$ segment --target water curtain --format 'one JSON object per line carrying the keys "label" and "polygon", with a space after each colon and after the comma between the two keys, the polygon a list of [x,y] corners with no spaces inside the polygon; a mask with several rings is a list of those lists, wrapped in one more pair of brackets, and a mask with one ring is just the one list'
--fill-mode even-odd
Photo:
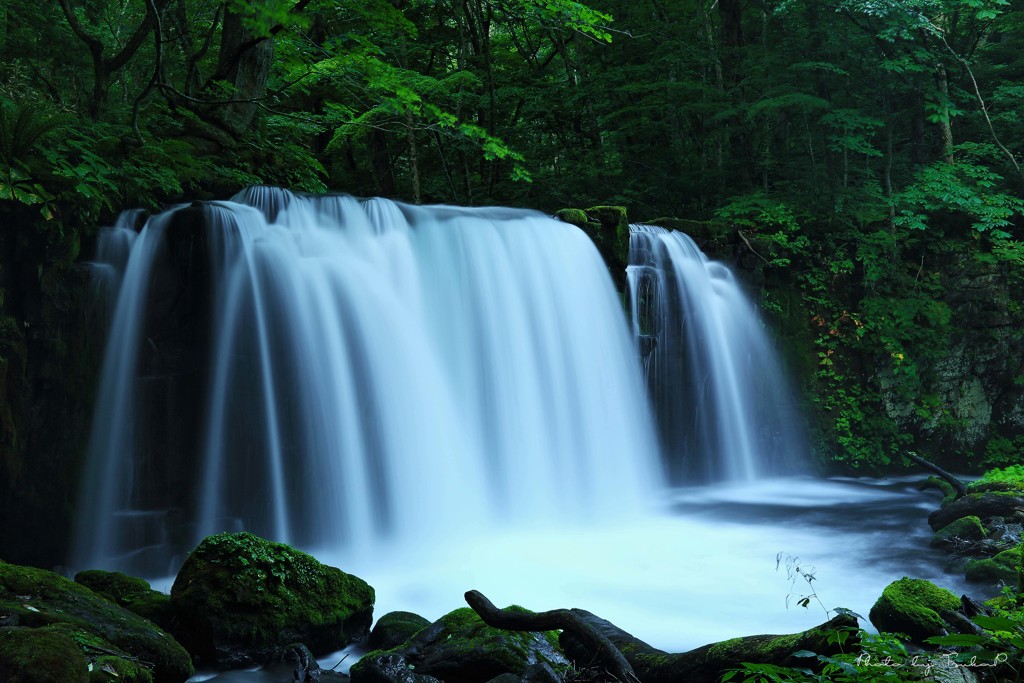
{"label": "water curtain", "polygon": [[510,525],[543,524],[550,519],[602,519],[640,508],[659,484],[658,446],[628,325],[599,253],[581,230],[531,211],[408,206],[381,199],[360,201],[348,196],[309,197],[257,186],[228,201],[183,206],[151,217],[133,241],[119,228],[101,237],[125,245],[104,269],[116,296],[81,498],[74,565],[122,569],[148,575],[167,574],[197,540],[214,531],[243,529],[306,548],[329,547],[362,554],[386,542],[430,543]]}

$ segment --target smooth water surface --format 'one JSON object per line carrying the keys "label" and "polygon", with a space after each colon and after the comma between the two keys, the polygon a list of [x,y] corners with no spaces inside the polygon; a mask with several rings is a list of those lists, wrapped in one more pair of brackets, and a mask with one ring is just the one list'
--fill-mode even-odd
{"label": "smooth water surface", "polygon": [[[465,604],[463,592],[478,589],[499,605],[518,604],[536,611],[574,606],[591,611],[660,649],[676,653],[738,636],[798,632],[828,620],[827,610],[842,606],[862,615],[861,626],[874,631],[867,618],[870,608],[887,584],[904,576],[928,579],[956,593],[990,597],[962,581],[962,574],[942,571],[949,557],[929,547],[928,514],[940,504],[938,493],[916,489],[923,476],[889,480],[778,478],[752,484],[712,485],[664,491],[663,513],[601,528],[551,525],[476,538],[452,536],[428,548],[395,548],[372,559],[324,549],[314,552],[322,560],[365,578],[376,590],[375,618],[393,610],[413,611],[433,620]],[[788,576],[789,558],[797,558],[802,571],[816,576],[811,588],[803,578]],[[797,605],[798,599],[816,593],[807,609]],[[321,665],[333,666],[340,656],[321,657]],[[341,668],[346,670],[355,656],[348,657]],[[264,680],[251,673],[249,680]]]}
{"label": "smooth water surface", "polygon": [[[962,575],[944,573],[945,554],[929,548],[928,513],[939,505],[936,494],[916,490],[917,479],[886,481],[779,478],[746,485],[714,485],[666,491],[665,513],[591,529],[551,524],[544,527],[474,539],[448,538],[432,547],[408,552],[401,549],[370,561],[343,557],[324,549],[316,555],[364,578],[377,588],[377,616],[392,610],[412,610],[432,619],[465,604],[461,595],[468,589],[480,590],[498,605],[520,604],[535,611],[573,606],[589,610],[655,646],[673,652],[737,636],[800,631],[827,620],[825,610],[843,606],[865,616],[886,585],[904,576],[929,579],[956,592],[963,592]],[[799,558],[799,566],[817,577],[810,589],[804,580],[787,578],[787,557]],[[820,599],[806,609],[796,605],[797,599],[815,592]],[[785,554],[777,568],[778,553]]]}

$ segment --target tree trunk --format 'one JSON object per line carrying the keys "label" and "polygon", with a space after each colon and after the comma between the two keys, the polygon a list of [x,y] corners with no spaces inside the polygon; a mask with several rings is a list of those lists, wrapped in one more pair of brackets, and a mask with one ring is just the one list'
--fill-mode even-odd
{"label": "tree trunk", "polygon": [[949,97],[949,86],[948,73],[945,67],[939,67],[938,82],[941,96],[939,122],[941,132],[943,151],[943,157],[947,164],[953,164],[953,147],[954,143],[951,125],[951,117],[949,111],[951,105]]}
{"label": "tree trunk", "polygon": [[406,132],[408,147],[412,186],[412,195],[414,204],[421,204],[421,191],[420,176],[418,160],[418,149],[415,134],[413,118],[411,111],[406,111]]}
{"label": "tree trunk", "polygon": [[367,135],[371,158],[371,164],[379,195],[385,197],[395,197],[395,182],[385,135],[382,131],[374,129]]}
{"label": "tree trunk", "polygon": [[239,137],[249,129],[259,109],[259,101],[264,97],[274,54],[274,42],[272,37],[260,38],[244,25],[244,17],[228,8],[224,16],[218,64],[212,82],[226,81],[233,86],[233,91],[223,98],[232,102],[217,106],[212,112],[213,118],[235,137]]}

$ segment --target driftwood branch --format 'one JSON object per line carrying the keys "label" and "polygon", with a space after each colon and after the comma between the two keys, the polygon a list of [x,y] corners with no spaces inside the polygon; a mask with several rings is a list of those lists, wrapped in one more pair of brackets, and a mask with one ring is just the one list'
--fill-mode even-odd
{"label": "driftwood branch", "polygon": [[[838,629],[854,629],[858,627],[857,618],[848,614],[842,614],[821,625],[800,633],[788,635],[756,635],[710,644],[684,653],[665,653],[638,639],[609,622],[581,609],[560,609],[539,613],[528,613],[498,609],[478,591],[470,591],[465,594],[466,603],[490,626],[506,630],[527,631],[562,630],[559,641],[566,654],[577,662],[600,661],[617,680],[630,683],[680,683],[715,683],[724,671],[745,662],[790,665],[798,663],[792,654],[803,649],[827,656],[839,653],[842,647],[832,635]],[[857,648],[857,639],[848,639],[847,648]]]}
{"label": "driftwood branch", "polygon": [[967,495],[966,487],[962,481],[950,473],[931,462],[922,458],[913,452],[907,452],[907,457],[922,467],[932,472],[950,484],[956,492],[954,500],[960,499]]}
{"label": "driftwood branch", "polygon": [[560,630],[571,633],[586,647],[591,656],[602,662],[610,674],[623,683],[640,683],[631,665],[616,646],[596,628],[574,612],[566,609],[559,609],[538,613],[529,613],[499,609],[491,601],[478,591],[471,590],[465,593],[465,598],[470,607],[476,612],[487,625],[504,630],[525,631],[539,631]]}
{"label": "driftwood branch", "polygon": [[[618,648],[630,663],[642,683],[715,683],[726,670],[737,667],[744,662],[792,666],[797,664],[806,665],[806,661],[794,658],[792,654],[803,649],[822,655],[837,655],[842,649],[833,636],[834,630],[858,627],[857,618],[845,614],[804,632],[787,635],[760,635],[738,638],[711,644],[683,653],[668,653],[655,648],[591,613],[577,609],[572,612],[593,626]],[[568,630],[564,630],[560,638],[560,644],[572,660],[583,661],[593,655],[591,649]],[[857,639],[851,638],[845,643],[848,650],[858,648]]]}

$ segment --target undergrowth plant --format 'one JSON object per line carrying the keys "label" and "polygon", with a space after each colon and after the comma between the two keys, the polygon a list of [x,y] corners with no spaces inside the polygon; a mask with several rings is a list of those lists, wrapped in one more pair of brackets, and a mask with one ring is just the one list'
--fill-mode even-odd
{"label": "undergrowth plant", "polygon": [[[909,656],[898,634],[883,633],[873,634],[859,627],[843,626],[829,630],[825,639],[828,649],[839,654],[825,655],[806,650],[792,652],[793,660],[806,660],[806,666],[745,662],[724,672],[719,680],[723,683],[892,683],[921,680],[931,672],[931,667]],[[840,607],[828,609],[817,594],[814,584],[816,577],[814,567],[801,562],[800,558],[780,551],[776,557],[776,571],[784,567],[793,590],[786,596],[787,608],[795,595],[797,605],[809,609],[812,602],[817,603],[829,619],[834,615],[851,616],[859,620],[864,618],[848,609]],[[800,581],[806,583],[808,592],[800,594],[795,588]]]}

